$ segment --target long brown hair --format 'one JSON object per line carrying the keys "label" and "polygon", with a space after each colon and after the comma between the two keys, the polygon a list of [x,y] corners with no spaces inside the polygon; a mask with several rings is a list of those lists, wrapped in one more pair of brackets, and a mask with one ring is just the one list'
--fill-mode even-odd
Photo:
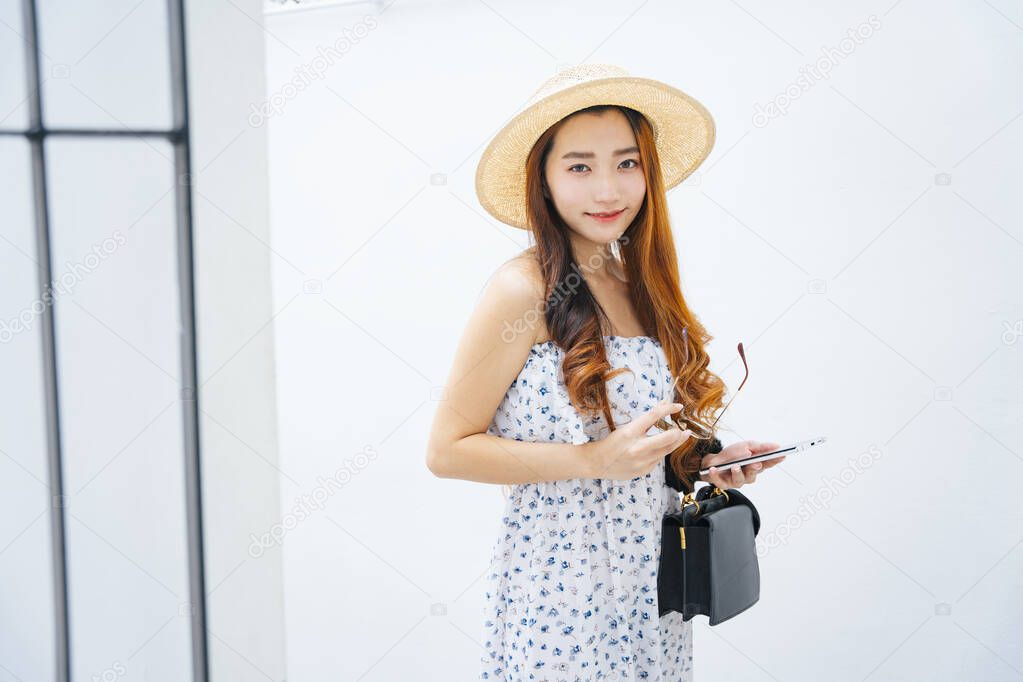
{"label": "long brown hair", "polygon": [[[686,414],[710,424],[726,390],[722,379],[708,370],[709,358],[704,346],[713,338],[690,310],[681,291],[676,253],[667,208],[667,202],[652,127],[642,114],[630,108],[614,105],[598,105],[577,111],[550,127],[533,146],[526,163],[527,215],[536,244],[535,253],[546,284],[545,319],[550,337],[564,350],[563,372],[571,401],[578,409],[593,414],[602,413],[609,428],[615,430],[605,382],[630,368],[612,369],[606,354],[603,337],[609,320],[578,271],[588,265],[575,263],[569,241],[569,228],[561,219],[549,197],[543,168],[558,130],[571,117],[585,113],[601,114],[614,108],[624,114],[635,135],[646,182],[646,195],[640,210],[619,241],[620,254],[628,281],[630,298],[645,333],[661,342],[673,376],[679,378],[674,401],[683,403]],[[699,455],[690,456],[698,440],[690,438],[668,457],[677,476],[691,485],[700,466]]]}

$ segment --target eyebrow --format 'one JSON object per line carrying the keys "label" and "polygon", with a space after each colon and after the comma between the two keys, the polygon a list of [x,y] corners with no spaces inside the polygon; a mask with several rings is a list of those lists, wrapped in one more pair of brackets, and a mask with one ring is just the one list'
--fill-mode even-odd
{"label": "eyebrow", "polygon": [[[596,154],[593,152],[585,152],[573,151],[565,154],[561,159],[585,158],[583,159],[595,158]],[[618,156],[631,153],[639,153],[638,145],[625,148],[614,151],[612,156]]]}

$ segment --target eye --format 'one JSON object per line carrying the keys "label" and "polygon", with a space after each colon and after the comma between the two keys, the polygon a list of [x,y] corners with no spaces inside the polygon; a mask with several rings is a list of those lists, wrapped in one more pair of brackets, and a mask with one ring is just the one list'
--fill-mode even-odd
{"label": "eye", "polygon": [[[631,169],[639,167],[639,162],[635,159],[627,159],[622,162],[623,165],[628,163],[635,164],[632,166],[626,166],[626,169]],[[579,168],[586,169],[589,167],[584,164],[576,164],[568,168],[569,172],[574,172],[573,169]]]}

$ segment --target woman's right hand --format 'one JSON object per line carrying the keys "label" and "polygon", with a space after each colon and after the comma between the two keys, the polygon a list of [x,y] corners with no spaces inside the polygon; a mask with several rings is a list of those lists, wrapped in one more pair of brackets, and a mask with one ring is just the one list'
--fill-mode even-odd
{"label": "woman's right hand", "polygon": [[629,480],[648,474],[669,453],[677,449],[692,435],[690,431],[684,431],[675,426],[653,435],[646,435],[657,421],[682,409],[682,403],[664,403],[659,404],[627,424],[618,427],[604,439],[590,442],[583,446],[591,449],[586,455],[586,459],[590,464],[590,478],[617,480]]}

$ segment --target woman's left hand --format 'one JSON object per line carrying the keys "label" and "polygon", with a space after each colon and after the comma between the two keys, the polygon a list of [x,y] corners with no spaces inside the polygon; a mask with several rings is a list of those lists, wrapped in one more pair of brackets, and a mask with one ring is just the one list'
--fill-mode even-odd
{"label": "woman's left hand", "polygon": [[701,468],[715,467],[712,471],[700,478],[722,489],[731,488],[738,488],[743,485],[755,482],[758,474],[784,461],[785,456],[752,464],[727,466],[728,462],[738,460],[779,449],[780,445],[776,443],[751,441],[739,441],[724,448],[721,452],[703,456]]}

